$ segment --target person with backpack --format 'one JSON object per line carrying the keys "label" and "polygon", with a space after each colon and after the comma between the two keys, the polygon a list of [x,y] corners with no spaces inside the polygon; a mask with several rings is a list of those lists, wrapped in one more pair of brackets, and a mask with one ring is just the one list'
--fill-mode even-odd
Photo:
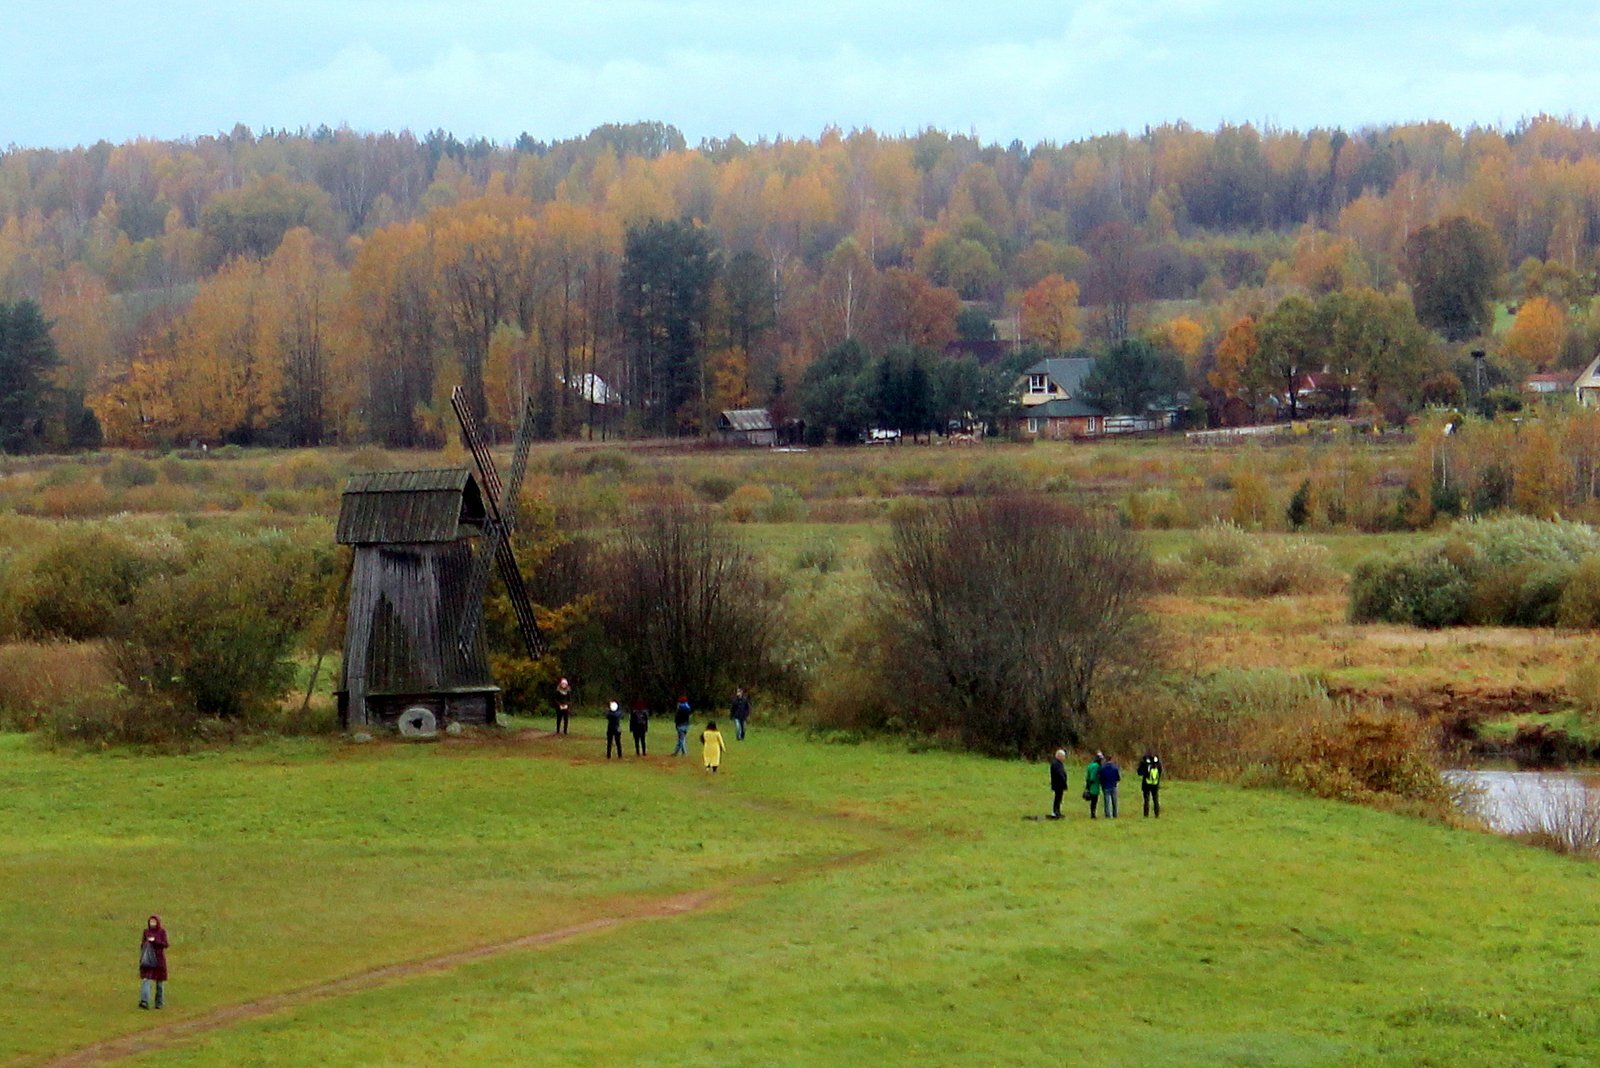
{"label": "person with backpack", "polygon": [[715,773],[719,770],[721,757],[725,748],[723,737],[717,728],[715,721],[710,721],[701,736],[701,740],[703,748],[703,757],[706,769],[710,772]]}
{"label": "person with backpack", "polygon": [[647,744],[646,739],[649,721],[649,711],[643,700],[635,700],[630,713],[630,730],[634,742],[636,755],[647,755]]}
{"label": "person with backpack", "polygon": [[745,690],[741,687],[736,689],[730,710],[730,714],[735,724],[736,740],[744,740],[746,731],[746,722],[749,717],[751,709],[750,702]]}
{"label": "person with backpack", "polygon": [[151,915],[148,919],[146,928],[141,932],[140,965],[141,980],[139,1009],[151,1008],[151,987],[154,983],[154,1009],[161,1010],[164,1003],[164,985],[168,977],[166,951],[170,943],[159,916]]}
{"label": "person with backpack", "polygon": [[618,702],[613,700],[609,704],[606,714],[606,759],[612,759],[612,748],[615,744],[616,757],[620,759],[623,755],[621,744],[621,729],[622,713]]}
{"label": "person with backpack", "polygon": [[1057,820],[1062,818],[1061,809],[1061,803],[1069,782],[1065,764],[1066,752],[1062,749],[1057,749],[1050,763],[1050,786],[1053,793],[1053,801],[1052,810],[1048,818]]}
{"label": "person with backpack", "polygon": [[676,743],[673,755],[687,755],[686,742],[687,735],[691,725],[692,715],[692,707],[686,694],[680,694],[676,707],[674,719],[676,732]]}
{"label": "person with backpack", "polygon": [[572,687],[567,677],[561,677],[555,689],[555,734],[567,734],[569,728]]}
{"label": "person with backpack", "polygon": [[1095,756],[1086,767],[1085,778],[1085,784],[1082,796],[1089,806],[1089,812],[1091,820],[1096,819],[1096,811],[1100,796],[1101,788],[1099,773],[1100,769],[1100,764],[1103,754],[1097,752]]}
{"label": "person with backpack", "polygon": [[1155,819],[1160,817],[1160,805],[1159,794],[1162,772],[1160,757],[1152,752],[1147,751],[1141,759],[1137,769],[1141,785],[1143,801],[1143,815],[1150,818],[1153,807]]}
{"label": "person with backpack", "polygon": [[1102,810],[1106,818],[1113,819],[1118,818],[1118,788],[1120,781],[1120,768],[1113,759],[1101,757],[1098,773],[1102,796]]}

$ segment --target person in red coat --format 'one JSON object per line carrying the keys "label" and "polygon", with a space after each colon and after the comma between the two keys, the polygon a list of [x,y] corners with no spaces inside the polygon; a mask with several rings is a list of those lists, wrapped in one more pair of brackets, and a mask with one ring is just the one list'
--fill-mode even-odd
{"label": "person in red coat", "polygon": [[150,989],[153,981],[155,994],[154,1007],[159,1010],[163,1007],[164,995],[164,984],[168,977],[166,956],[169,940],[158,916],[151,915],[141,935],[140,962],[141,983],[139,1009],[150,1009]]}

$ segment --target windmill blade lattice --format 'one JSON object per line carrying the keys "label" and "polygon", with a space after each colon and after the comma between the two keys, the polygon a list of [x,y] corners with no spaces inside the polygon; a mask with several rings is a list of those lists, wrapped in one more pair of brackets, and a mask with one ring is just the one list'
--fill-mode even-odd
{"label": "windmill blade lattice", "polygon": [[474,562],[466,605],[458,636],[458,645],[465,651],[481,623],[491,559],[498,567],[510,599],[524,645],[532,659],[543,655],[547,647],[536,621],[531,601],[511,544],[532,435],[533,409],[531,399],[525,402],[516,437],[509,486],[502,484],[491,454],[466,403],[463,390],[458,386],[452,393],[451,404],[461,426],[465,443],[473,457],[484,492],[487,543]]}

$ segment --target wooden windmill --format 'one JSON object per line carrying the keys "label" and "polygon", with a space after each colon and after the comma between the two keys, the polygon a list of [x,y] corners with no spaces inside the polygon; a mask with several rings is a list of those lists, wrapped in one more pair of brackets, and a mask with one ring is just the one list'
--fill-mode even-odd
{"label": "wooden windmill", "polygon": [[343,493],[336,538],[354,548],[339,700],[341,727],[352,729],[373,725],[396,726],[405,733],[430,734],[446,723],[485,724],[496,721],[500,692],[488,668],[483,629],[483,608],[492,566],[497,566],[509,595],[528,656],[538,658],[546,649],[511,543],[530,442],[532,405],[525,405],[515,442],[508,486],[504,485],[458,386],[451,399],[475,467],[373,472],[352,477]]}

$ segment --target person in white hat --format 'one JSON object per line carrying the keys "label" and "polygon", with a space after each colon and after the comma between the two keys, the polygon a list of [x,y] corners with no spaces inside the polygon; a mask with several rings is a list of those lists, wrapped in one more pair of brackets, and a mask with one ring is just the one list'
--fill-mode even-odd
{"label": "person in white hat", "polygon": [[623,716],[619,703],[613,699],[609,704],[606,714],[607,726],[606,741],[607,745],[606,754],[608,761],[612,756],[612,748],[614,743],[617,758],[623,758],[621,725]]}

